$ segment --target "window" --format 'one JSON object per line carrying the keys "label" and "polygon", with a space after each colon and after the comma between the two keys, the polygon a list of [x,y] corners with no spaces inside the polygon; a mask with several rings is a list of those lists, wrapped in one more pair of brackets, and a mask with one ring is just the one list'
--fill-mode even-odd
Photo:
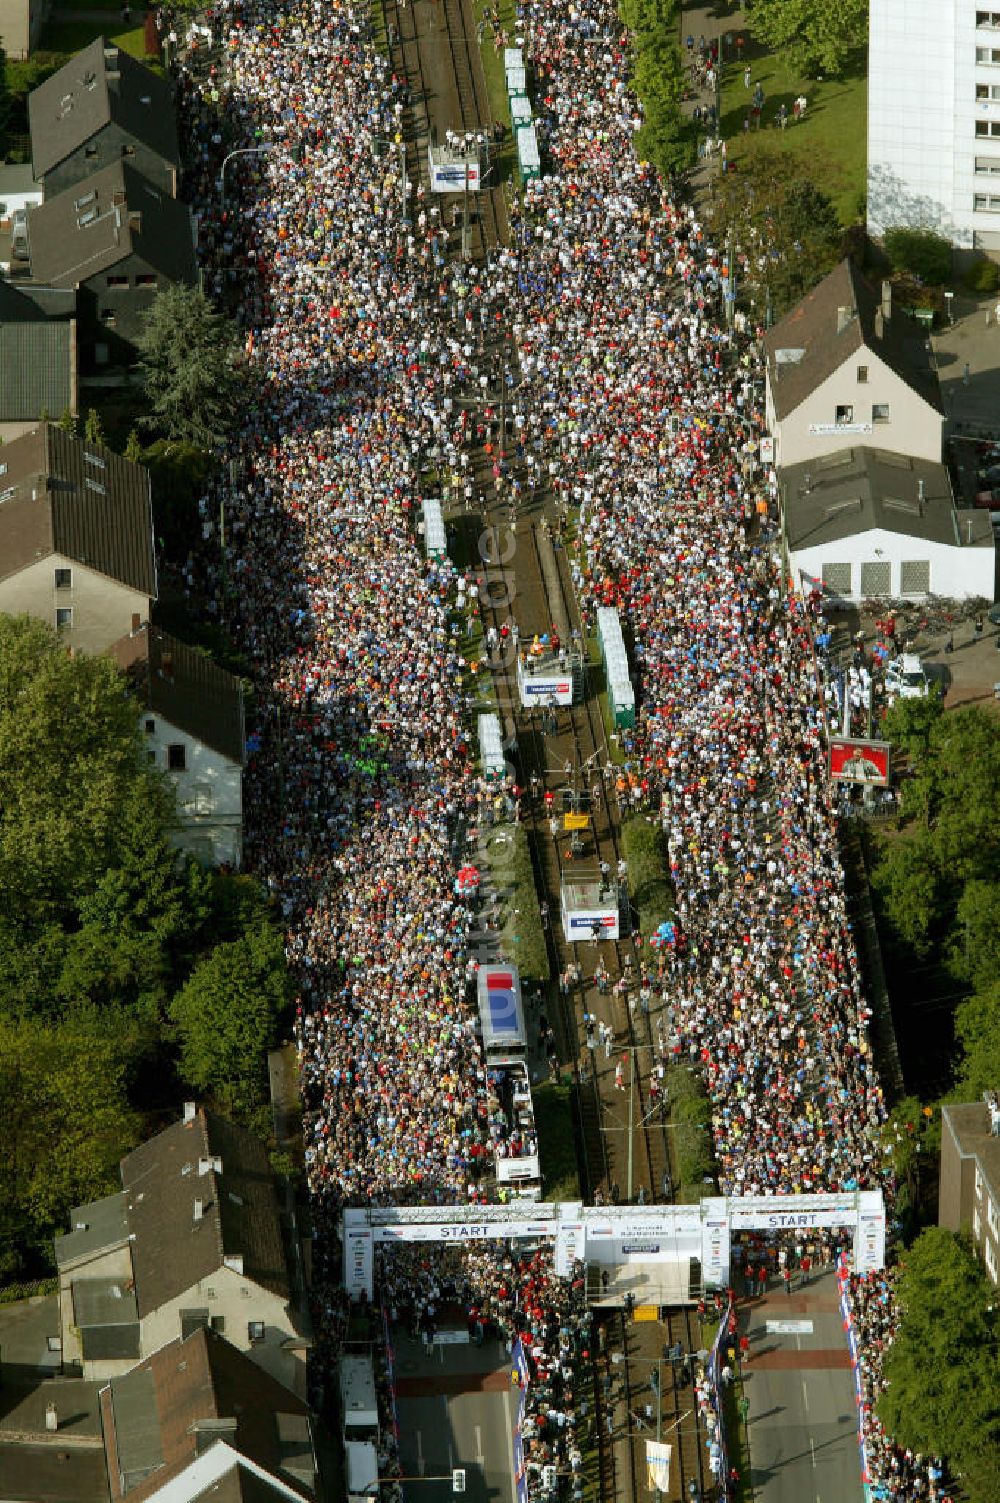
{"label": "window", "polygon": [[205,816],[211,814],[213,807],[213,802],[211,786],[206,783],[195,783],[191,789],[190,795],[184,802],[185,812],[197,816]]}
{"label": "window", "polygon": [[73,607],[57,607],[55,614],[55,623],[57,630],[71,629],[73,625]]}
{"label": "window", "polygon": [[902,595],[924,595],[930,593],[930,560],[902,560],[900,567],[900,591]]}
{"label": "window", "polygon": [[265,1337],[265,1323],[261,1321],[250,1321],[248,1324],[248,1339],[251,1344],[256,1344],[264,1341]]}
{"label": "window", "polygon": [[844,425],[853,423],[854,418],[853,411],[853,405],[848,404],[836,405],[835,412],[835,421],[837,425]]}
{"label": "window", "polygon": [[983,1180],[981,1172],[977,1164],[975,1172],[975,1195],[976,1199],[981,1199],[983,1192]]}
{"label": "window", "polygon": [[101,322],[107,327],[116,327],[117,321],[117,315],[115,311],[111,309],[104,309],[101,313]]}
{"label": "window", "polygon": [[852,583],[852,565],[848,563],[824,563],[822,567],[822,579],[824,592],[836,596],[845,597],[851,595]]}
{"label": "window", "polygon": [[987,1271],[995,1283],[997,1280],[997,1259],[993,1247],[988,1241],[984,1246],[984,1259]]}
{"label": "window", "polygon": [[975,134],[979,137],[985,137],[1000,138],[1000,122],[981,120],[975,121]]}
{"label": "window", "polygon": [[117,274],[109,274],[106,279],[107,286],[110,288],[120,288],[129,286],[129,280],[127,275]]}
{"label": "window", "polygon": [[883,595],[888,596],[891,592],[891,566],[889,562],[878,561],[862,562],[861,569],[861,596],[874,596]]}
{"label": "window", "polygon": [[184,744],[172,744],[168,746],[168,768],[172,771],[184,771],[186,767],[186,748]]}
{"label": "window", "polygon": [[991,85],[979,83],[975,87],[975,96],[977,101],[995,101],[1000,100],[1000,84],[995,84]]}
{"label": "window", "polygon": [[56,589],[72,589],[72,568],[56,568],[54,571],[54,584]]}
{"label": "window", "polygon": [[998,1213],[997,1205],[991,1197],[987,1197],[987,1222],[990,1232],[996,1235],[1000,1221],[1000,1213]]}
{"label": "window", "polygon": [[865,365],[859,365],[857,368],[857,381],[861,384],[866,384],[868,380],[868,367]]}
{"label": "window", "polygon": [[225,1316],[220,1315],[216,1315],[211,1317],[210,1325],[212,1330],[224,1335],[226,1322]]}
{"label": "window", "polygon": [[135,283],[137,287],[156,287],[157,283],[157,278],[155,273],[142,273],[136,275]]}
{"label": "window", "polygon": [[980,65],[996,65],[1000,64],[1000,49],[989,47],[976,47],[976,63]]}
{"label": "window", "polygon": [[972,1220],[972,1225],[973,1235],[975,1239],[979,1239],[981,1232],[981,1219],[979,1211],[975,1210]]}
{"label": "window", "polygon": [[1000,158],[984,157],[976,157],[975,162],[975,172],[979,174],[1000,175]]}
{"label": "window", "polygon": [[147,751],[147,763],[154,766],[156,762],[156,751],[151,749]]}
{"label": "window", "polygon": [[146,718],[144,727],[147,734],[155,734],[155,727],[156,723],[154,718]]}
{"label": "window", "polygon": [[996,213],[1000,212],[1000,194],[974,194],[974,210],[980,212]]}
{"label": "window", "polygon": [[872,424],[890,422],[890,408],[888,403],[877,403],[872,405]]}
{"label": "window", "polygon": [[122,150],[123,156],[130,157],[135,156],[135,146],[132,144],[124,144]]}
{"label": "window", "polygon": [[181,1335],[182,1340],[193,1334],[196,1330],[208,1328],[210,1319],[208,1309],[181,1309],[179,1312]]}
{"label": "window", "polygon": [[0,464],[0,476],[5,475],[8,467],[5,461],[4,463]]}
{"label": "window", "polygon": [[98,153],[96,145],[87,145],[85,148],[85,156],[92,159],[96,157]]}
{"label": "window", "polygon": [[1000,12],[993,12],[985,10],[976,10],[976,28],[986,27],[996,29],[1000,28]]}

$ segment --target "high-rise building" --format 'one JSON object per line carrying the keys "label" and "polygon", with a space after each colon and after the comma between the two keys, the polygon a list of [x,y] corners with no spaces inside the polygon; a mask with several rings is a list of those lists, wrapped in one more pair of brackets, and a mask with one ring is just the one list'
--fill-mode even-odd
{"label": "high-rise building", "polygon": [[1000,252],[1000,0],[965,0],[871,0],[870,18],[868,146],[868,226],[874,235],[896,226],[929,228],[946,237],[956,248]]}

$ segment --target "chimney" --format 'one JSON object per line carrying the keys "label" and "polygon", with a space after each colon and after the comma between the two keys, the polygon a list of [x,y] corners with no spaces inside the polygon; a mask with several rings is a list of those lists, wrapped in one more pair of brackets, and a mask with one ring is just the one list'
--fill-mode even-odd
{"label": "chimney", "polygon": [[141,618],[139,613],[132,613],[131,618],[131,634],[134,635],[139,632],[141,623]]}
{"label": "chimney", "polygon": [[239,1275],[243,1275],[244,1271],[244,1258],[243,1253],[227,1255],[224,1258],[224,1265],[232,1271]]}
{"label": "chimney", "polygon": [[837,333],[842,334],[852,320],[854,315],[853,308],[846,306],[839,306],[837,312]]}
{"label": "chimney", "polygon": [[213,1171],[218,1174],[222,1174],[222,1161],[221,1156],[205,1156],[199,1157],[198,1166],[198,1173],[200,1177]]}
{"label": "chimney", "polygon": [[970,518],[966,520],[967,532],[967,544],[971,545],[972,541],[973,523],[972,519]]}
{"label": "chimney", "polygon": [[884,319],[888,322],[891,317],[892,311],[892,288],[890,280],[883,280],[882,286],[881,309]]}
{"label": "chimney", "polygon": [[[194,1121],[196,1117],[196,1102],[188,1100],[183,1103],[183,1119],[184,1123],[190,1123]],[[137,617],[133,617],[133,621],[137,620]]]}
{"label": "chimney", "polygon": [[193,1214],[193,1220],[196,1224],[203,1218],[204,1210],[204,1201],[200,1198],[194,1199]]}
{"label": "chimney", "polygon": [[925,483],[922,478],[918,480],[918,501],[922,504],[925,498]]}
{"label": "chimney", "polygon": [[874,329],[876,338],[880,340],[884,338],[885,330],[885,321],[881,306],[876,311],[874,321]]}
{"label": "chimney", "polygon": [[58,1416],[56,1404],[51,1402],[46,1405],[45,1414],[45,1429],[49,1432],[56,1432],[58,1429]]}

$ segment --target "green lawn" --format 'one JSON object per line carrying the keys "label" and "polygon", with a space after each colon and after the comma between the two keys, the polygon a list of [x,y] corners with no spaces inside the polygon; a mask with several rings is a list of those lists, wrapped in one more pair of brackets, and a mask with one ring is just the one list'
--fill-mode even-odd
{"label": "green lawn", "polygon": [[[752,91],[744,88],[742,68],[730,64],[723,77],[721,134],[728,144],[729,161],[738,164],[747,153],[755,152],[758,141],[773,149],[778,144],[788,155],[791,164],[809,174],[830,195],[845,226],[862,218],[866,183],[867,78],[863,71],[842,80],[812,80],[802,77],[785,60],[772,54],[752,58],[753,82],[761,81],[765,96],[760,132],[744,132],[744,118],[750,107]],[[807,100],[806,118],[800,123],[791,118],[783,132],[773,123],[780,105],[785,102],[790,116],[795,98],[803,93]]]}
{"label": "green lawn", "polygon": [[533,1087],[533,1101],[543,1177],[544,1195],[547,1201],[572,1201],[579,1198],[579,1181],[573,1125],[572,1094],[574,1087],[564,1083],[547,1082]]}
{"label": "green lawn", "polygon": [[81,50],[98,36],[102,35],[133,57],[143,60],[145,56],[145,34],[143,24],[124,26],[117,11],[109,11],[107,26],[95,21],[62,21],[49,23],[43,29],[41,43],[43,49],[71,55]]}
{"label": "green lawn", "polygon": [[[494,46],[492,28],[487,21],[484,31],[481,53],[493,118],[502,121],[508,129],[503,150],[493,159],[497,174],[496,181],[503,181],[513,177],[516,159],[511,131],[511,119],[507,93],[502,50],[498,51]],[[513,38],[515,17],[513,0],[500,0],[499,8],[502,23],[509,36]],[[483,18],[490,7],[487,0],[473,0],[473,14],[477,22]]]}

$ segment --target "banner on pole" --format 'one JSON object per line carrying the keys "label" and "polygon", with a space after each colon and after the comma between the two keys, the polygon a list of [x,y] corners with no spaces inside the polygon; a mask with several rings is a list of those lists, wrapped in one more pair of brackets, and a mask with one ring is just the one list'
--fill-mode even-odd
{"label": "banner on pole", "polygon": [[646,1455],[649,1487],[664,1493],[669,1492],[672,1448],[670,1444],[649,1440],[646,1444]]}

